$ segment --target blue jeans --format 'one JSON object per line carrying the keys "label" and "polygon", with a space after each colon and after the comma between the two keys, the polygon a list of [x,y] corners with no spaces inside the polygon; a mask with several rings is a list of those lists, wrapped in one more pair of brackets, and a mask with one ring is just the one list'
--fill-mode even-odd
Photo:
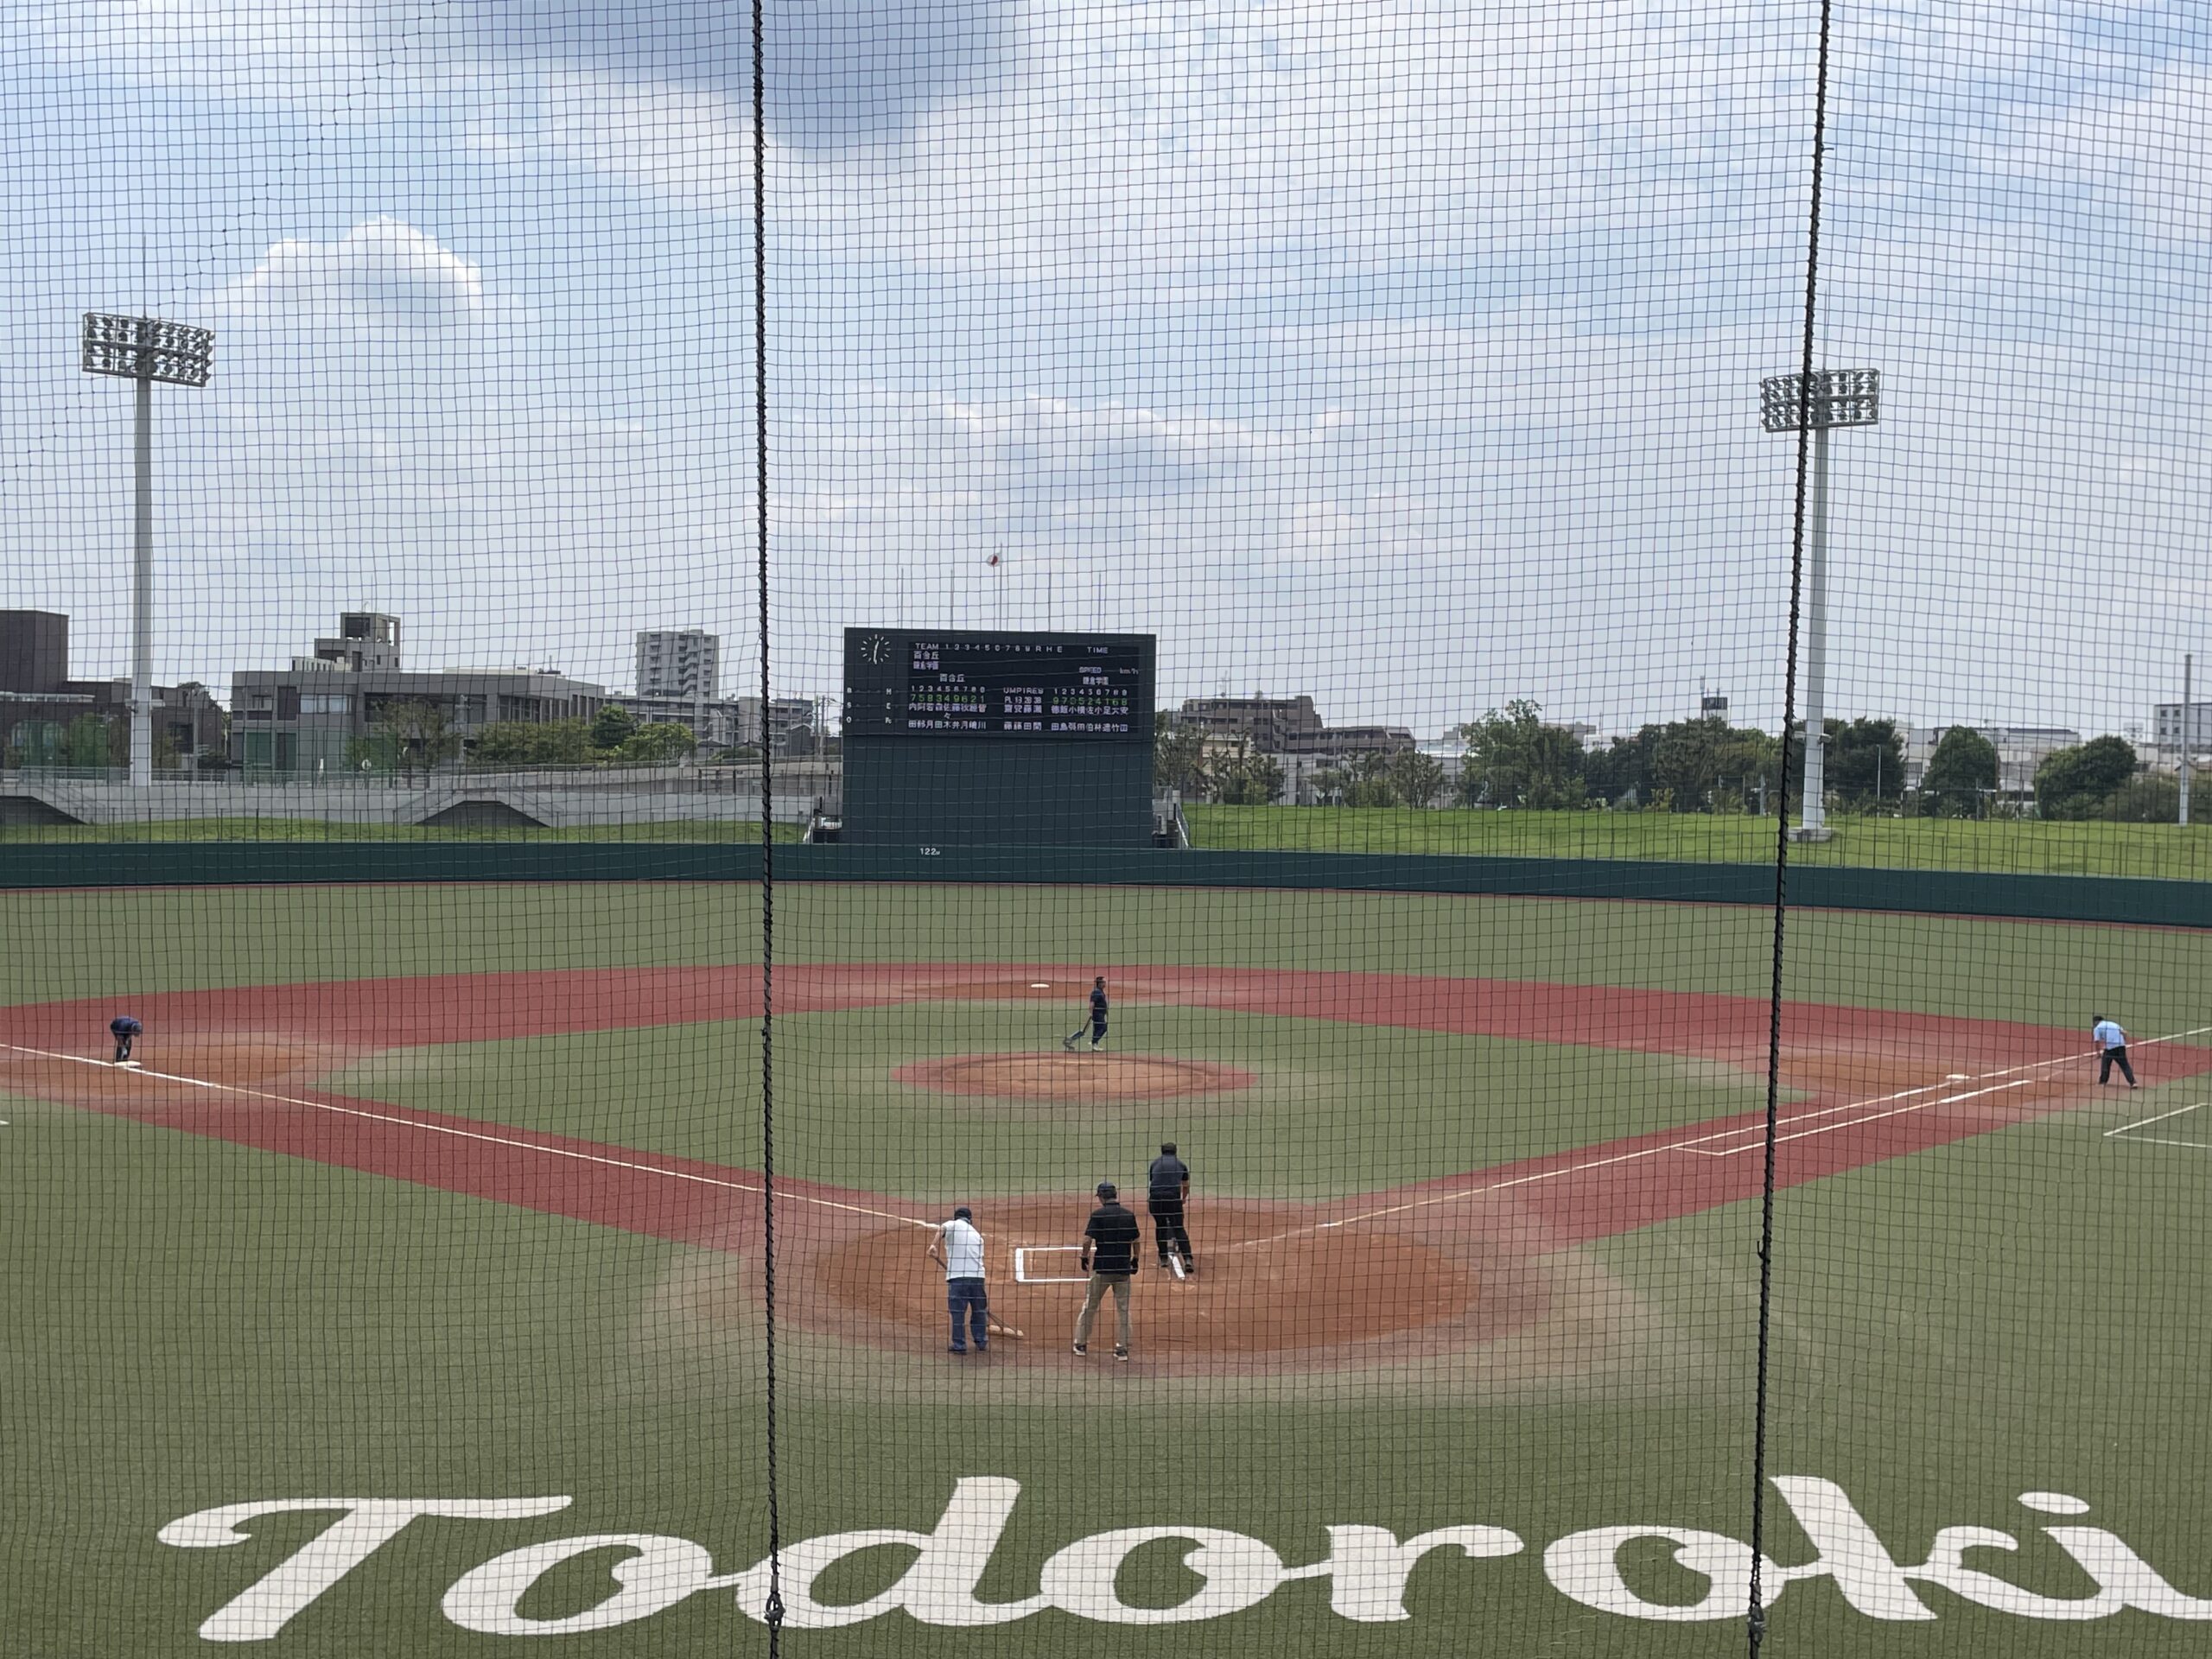
{"label": "blue jeans", "polygon": [[963,1332],[963,1310],[972,1328],[974,1345],[980,1350],[988,1346],[987,1298],[985,1280],[976,1277],[950,1278],[946,1281],[948,1306],[950,1319],[950,1347],[956,1351],[964,1350],[967,1334]]}

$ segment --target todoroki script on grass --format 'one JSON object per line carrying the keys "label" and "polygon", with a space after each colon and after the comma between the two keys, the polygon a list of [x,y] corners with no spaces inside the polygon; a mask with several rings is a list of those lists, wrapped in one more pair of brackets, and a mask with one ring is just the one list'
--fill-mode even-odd
{"label": "todoroki script on grass", "polygon": [[[1043,1562],[1036,1593],[1012,1601],[982,1601],[975,1594],[1020,1497],[1015,1479],[962,1478],[931,1532],[885,1527],[840,1532],[793,1544],[782,1552],[780,1584],[789,1629],[833,1629],[900,1611],[925,1625],[972,1628],[1010,1623],[1051,1609],[1106,1624],[1161,1624],[1223,1618],[1260,1605],[1286,1582],[1325,1579],[1332,1613],[1361,1623],[1408,1620],[1405,1592],[1414,1567],[1433,1551],[1485,1561],[1531,1553],[1522,1535],[1497,1525],[1452,1525],[1402,1539],[1379,1525],[1330,1524],[1322,1558],[1293,1566],[1264,1541],[1219,1528],[1165,1525],[1117,1529],[1073,1541]],[[2037,1524],[2096,1587],[2088,1596],[2045,1593],[1967,1563],[1968,1553],[2018,1551],[2014,1534],[1977,1524],[1941,1528],[1919,1563],[1901,1562],[1839,1484],[1819,1477],[1784,1476],[1772,1481],[1814,1553],[1803,1564],[1764,1563],[1761,1586],[1770,1605],[1791,1585],[1823,1579],[1853,1611],[1878,1621],[1929,1621],[1940,1616],[1923,1591],[1938,1589],[1983,1609],[2040,1620],[2095,1620],[2131,1608],[2170,1619],[2212,1621],[2212,1600],[2183,1593],[2115,1533],[2088,1524]],[[768,1563],[719,1574],[706,1548],[683,1538],[645,1533],[592,1533],[511,1548],[461,1574],[439,1603],[454,1624],[486,1635],[544,1636],[586,1632],[633,1624],[708,1592],[722,1593],[739,1613],[759,1619],[767,1595]],[[255,1519],[288,1512],[335,1512],[332,1523],[234,1595],[198,1627],[203,1639],[232,1643],[270,1639],[416,1520],[512,1522],[556,1514],[574,1500],[558,1497],[479,1500],[298,1498],[247,1501],[199,1510],[160,1528],[161,1541],[186,1548],[245,1545]],[[1724,1534],[1656,1523],[1605,1526],[1571,1533],[1541,1549],[1541,1573],[1562,1596],[1599,1611],[1652,1621],[1699,1621],[1741,1618],[1749,1591],[1750,1548]],[[1168,1539],[1184,1543],[1183,1564],[1204,1583],[1184,1601],[1165,1607],[1126,1604],[1116,1588],[1122,1564],[1141,1546]],[[565,1562],[591,1553],[625,1551],[607,1569],[616,1588],[594,1605],[554,1618],[520,1611],[532,1587]],[[847,1556],[891,1546],[912,1552],[906,1568],[888,1587],[857,1604],[822,1603],[812,1592],[822,1574]],[[1652,1601],[1631,1587],[1620,1566],[1621,1551],[1639,1540],[1668,1545],[1679,1574],[1682,1600]],[[2030,1491],[2017,1501],[2036,1516],[2079,1519],[2091,1505],[2063,1493]]]}

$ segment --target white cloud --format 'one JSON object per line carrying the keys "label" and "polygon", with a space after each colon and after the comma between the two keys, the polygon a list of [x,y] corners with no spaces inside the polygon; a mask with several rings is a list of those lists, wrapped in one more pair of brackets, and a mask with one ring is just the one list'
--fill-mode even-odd
{"label": "white cloud", "polygon": [[[857,619],[1107,624],[1159,631],[1171,690],[1255,684],[1316,690],[1330,713],[1436,726],[1519,693],[1606,723],[1674,713],[1708,672],[1752,719],[1778,715],[1794,452],[1756,429],[1756,381],[1796,361],[1811,40],[1802,7],[1744,0],[1670,10],[1640,3],[1154,4],[1036,0],[1009,54],[810,150],[771,129],[777,650],[797,685],[835,690],[836,629]],[[213,301],[224,335],[195,512],[208,556],[251,561],[302,637],[362,580],[440,627],[534,638],[576,668],[620,677],[620,642],[642,617],[749,630],[749,116],[724,60],[700,69],[671,47],[703,3],[626,54],[573,32],[578,7],[548,0],[528,15],[567,20],[544,50],[359,56],[359,7],[181,6],[162,36],[149,9],[86,8],[258,86],[294,63],[311,111],[382,62],[409,85],[442,84],[451,126],[322,150],[319,128],[295,134],[360,224],[334,241],[283,240]],[[2175,639],[2212,623],[2199,552],[2212,505],[2183,461],[2212,439],[2196,408],[2205,362],[2206,78],[2176,25],[2056,0],[1948,0],[1843,19],[1830,162],[1822,356],[1885,367],[1891,399],[1879,430],[1839,441],[1835,707],[1854,711],[2117,723],[2145,705]],[[69,545],[79,488],[54,478],[50,545]],[[523,329],[521,292],[562,327]]]}
{"label": "white cloud", "polygon": [[479,267],[411,225],[388,215],[359,223],[341,238],[327,244],[288,238],[272,245],[251,270],[221,289],[210,302],[213,313],[245,327],[327,322],[434,327],[481,321],[496,309]]}

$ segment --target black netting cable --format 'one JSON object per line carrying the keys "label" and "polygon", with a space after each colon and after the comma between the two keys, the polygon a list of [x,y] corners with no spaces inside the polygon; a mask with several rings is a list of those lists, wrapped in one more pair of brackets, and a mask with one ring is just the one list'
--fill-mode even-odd
{"label": "black netting cable", "polygon": [[[1782,809],[1777,823],[1770,978],[1769,1047],[1764,1130],[1747,1622],[1747,1651],[1757,1659],[1767,1632],[1761,1580],[1764,1556],[1778,1118],[1789,857],[1788,791],[1796,713],[1796,667],[1803,586],[1809,456],[1816,414],[1813,394],[1817,321],[1820,239],[1832,22],[1832,0],[1821,0],[1812,136],[1807,251],[1798,394],[1789,594],[1785,658],[1784,707],[1780,752]],[[1820,742],[1822,734],[1808,732],[1805,741]]]}
{"label": "black netting cable", "polygon": [[760,696],[761,862],[760,866],[762,1280],[764,1303],[764,1440],[769,1580],[763,1616],[767,1628],[769,1659],[778,1659],[785,1610],[780,1586],[780,1520],[778,1471],[777,1347],[773,1079],[773,841],[772,734],[770,659],[768,411],[764,0],[753,0],[751,11],[753,218],[753,230],[754,372],[756,569]]}

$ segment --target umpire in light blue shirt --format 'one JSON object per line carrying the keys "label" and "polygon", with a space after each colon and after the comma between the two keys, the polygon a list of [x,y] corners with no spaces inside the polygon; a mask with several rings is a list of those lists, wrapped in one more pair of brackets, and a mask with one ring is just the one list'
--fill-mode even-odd
{"label": "umpire in light blue shirt", "polygon": [[2107,1085],[2113,1068],[2116,1064],[2131,1090],[2139,1086],[2126,1052],[2126,1036],[2121,1027],[2104,1014],[2093,1014],[2092,1039],[2099,1055],[2098,1084]]}

